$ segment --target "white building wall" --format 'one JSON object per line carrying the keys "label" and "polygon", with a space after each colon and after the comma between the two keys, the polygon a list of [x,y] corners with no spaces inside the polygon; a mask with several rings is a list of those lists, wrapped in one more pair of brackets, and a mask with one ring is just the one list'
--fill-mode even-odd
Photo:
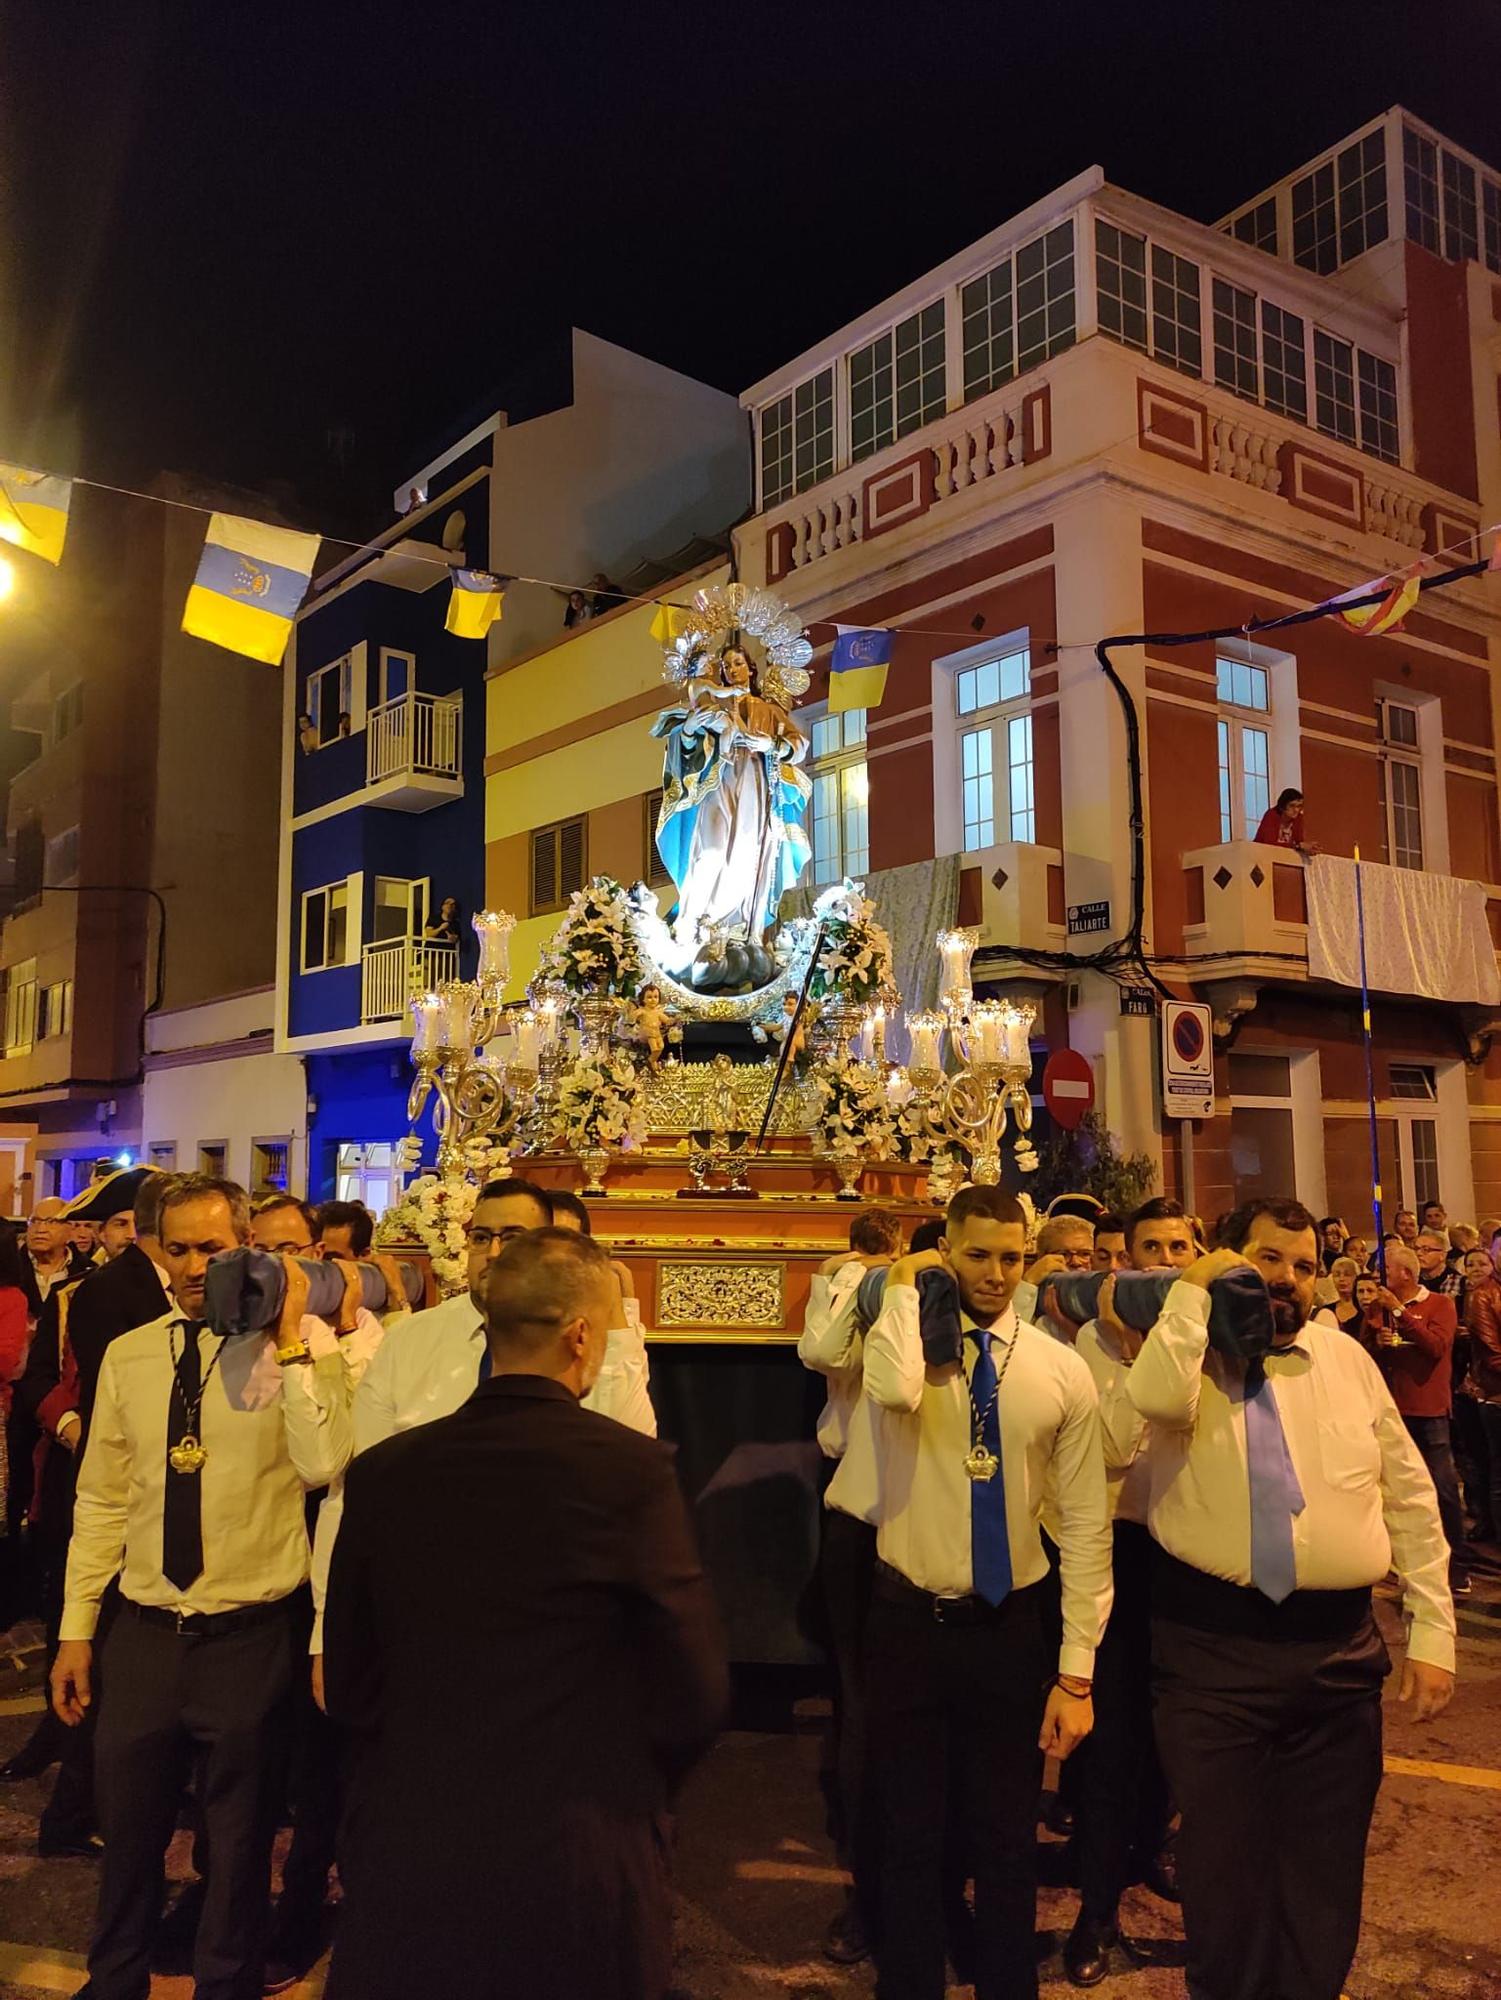
{"label": "white building wall", "polygon": [[177,1170],[196,1170],[202,1145],[224,1145],[227,1176],[251,1188],[257,1179],[253,1147],[257,1141],[289,1142],[288,1185],[293,1192],[304,1192],[307,1174],[306,1078],[300,1058],[272,1052],[274,988],[269,987],[152,1017],[148,1023],[148,1050],[141,1123],[141,1158],[150,1163],[154,1146],[175,1145]]}

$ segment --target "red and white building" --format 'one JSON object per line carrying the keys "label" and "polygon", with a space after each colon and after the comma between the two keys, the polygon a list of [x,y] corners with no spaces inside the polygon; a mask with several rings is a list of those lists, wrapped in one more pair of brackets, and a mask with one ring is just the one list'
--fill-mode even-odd
{"label": "red and white building", "polygon": [[[1211,226],[1130,195],[1093,168],[755,385],[742,399],[756,426],[757,511],[738,533],[741,577],[773,586],[808,620],[895,628],[893,663],[882,707],[818,727],[813,838],[819,879],[961,853],[961,919],[985,926],[983,971],[1039,994],[1041,1039],[1087,1055],[1109,1123],[1127,1144],[1160,1153],[1168,1189],[1185,1186],[1181,1129],[1162,1115],[1157,1022],[1123,1012],[1119,983],[1103,974],[1005,963],[1007,944],[1086,952],[1105,938],[1067,932],[1069,907],[1108,902],[1112,937],[1131,915],[1130,777],[1123,710],[1092,651],[1102,635],[1207,630],[1293,610],[1439,551],[1465,561],[1501,513],[1501,175],[1397,108]],[[1496,766],[1501,574],[1429,593],[1398,635],[1368,640],[1327,619],[1260,642],[1132,647],[1114,655],[1140,719],[1146,836],[1145,939],[1164,984],[1212,1003],[1217,1023],[1215,1116],[1193,1128],[1191,1196],[1209,1217],[1253,1190],[1293,1188],[1315,1208],[1368,1216],[1370,1155],[1358,993],[1309,973],[1306,880],[1298,853],[1249,844],[1262,808],[1289,784],[1307,792],[1307,835],[1328,853],[1483,884],[1492,935],[1501,938],[1501,831]],[[1376,1082],[1387,1204],[1442,1193],[1453,1215],[1501,1213],[1501,1008],[1482,998],[1419,999],[1417,976],[1375,996]],[[813,625],[825,674],[831,630]]]}

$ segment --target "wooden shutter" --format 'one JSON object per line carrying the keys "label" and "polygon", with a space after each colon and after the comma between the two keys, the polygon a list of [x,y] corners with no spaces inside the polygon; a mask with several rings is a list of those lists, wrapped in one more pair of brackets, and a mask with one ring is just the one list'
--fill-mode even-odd
{"label": "wooden shutter", "polygon": [[558,869],[557,865],[558,827],[549,827],[533,832],[531,848],[531,909],[533,914],[546,912],[557,907]]}
{"label": "wooden shutter", "polygon": [[581,817],[562,824],[558,830],[559,862],[558,901],[560,905],[585,884],[585,846],[586,820]]}

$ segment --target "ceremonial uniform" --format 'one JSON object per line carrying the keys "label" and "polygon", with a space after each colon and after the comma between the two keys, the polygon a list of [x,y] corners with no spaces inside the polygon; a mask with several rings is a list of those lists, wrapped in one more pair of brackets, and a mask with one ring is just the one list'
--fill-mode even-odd
{"label": "ceremonial uniform", "polygon": [[1158,1552],[1152,1589],[1157,1741],[1183,1822],[1178,1862],[1195,2000],[1337,2000],[1358,1939],[1366,1835],[1381,1774],[1381,1685],[1390,1663],[1371,1611],[1371,1589],[1394,1565],[1404,1581],[1411,1658],[1453,1671],[1456,1624],[1447,1581],[1448,1555],[1431,1480],[1378,1371],[1356,1341],[1314,1323],[1259,1364],[1230,1361],[1208,1346],[1209,1293],[1179,1281],[1129,1373],[1129,1402],[1150,1422],[1148,1524]]}
{"label": "ceremonial uniform", "polygon": [[[950,1773],[961,1794],[960,1812],[974,1884],[977,1993],[985,2000],[1016,2000],[1036,1992],[1034,1827],[1043,1765],[1038,1739],[1053,1670],[1088,1679],[1110,1605],[1110,1546],[1096,1395],[1080,1357],[1007,1310],[987,1329],[963,1314],[964,1363],[931,1370],[925,1365],[916,1288],[892,1284],[864,1346],[864,1389],[877,1414],[877,1571],[867,1646],[870,1736],[883,1810],[883,1935],[878,1992],[884,2000],[940,2000],[945,1985],[941,1874]],[[1063,1638],[1057,1660],[1050,1660],[1045,1606],[1048,1566],[1039,1531],[1045,1503],[1060,1555]]]}
{"label": "ceremonial uniform", "polygon": [[79,1475],[61,1631],[63,1640],[94,1640],[103,1595],[117,1574],[122,1602],[103,1646],[102,1692],[95,1749],[99,1821],[105,1844],[98,1910],[89,1961],[91,2000],[141,2000],[149,1984],[149,1950],[162,1897],[163,1857],[189,1767],[196,1768],[200,1809],[213,1854],[195,1951],[196,2000],[252,2000],[261,1990],[271,1844],[284,1769],[288,1701],[294,1664],[295,1601],[309,1571],[303,1490],[328,1480],[337,1415],[326,1378],[309,1369],[279,1370],[266,1337],[225,1340],[171,1312],[112,1341],[104,1356],[88,1445]]}

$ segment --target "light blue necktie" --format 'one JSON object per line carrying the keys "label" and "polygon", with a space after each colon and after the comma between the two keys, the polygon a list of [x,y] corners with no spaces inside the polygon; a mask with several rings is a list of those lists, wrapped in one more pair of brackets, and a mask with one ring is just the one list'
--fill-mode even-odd
{"label": "light blue necktie", "polygon": [[993,1400],[998,1375],[990,1352],[994,1336],[988,1329],[972,1328],[968,1331],[978,1348],[969,1388],[975,1412],[987,1412],[980,1437],[996,1461],[996,1471],[990,1479],[971,1482],[972,1573],[975,1592],[992,1605],[997,1607],[1012,1589],[1013,1575],[1006,1515],[1004,1469],[1001,1458],[998,1399]]}
{"label": "light blue necktie", "polygon": [[1303,1510],[1305,1501],[1288,1448],[1271,1382],[1266,1378],[1263,1360],[1255,1359],[1247,1364],[1243,1404],[1250,1489],[1252,1585],[1278,1605],[1297,1587],[1292,1522]]}

